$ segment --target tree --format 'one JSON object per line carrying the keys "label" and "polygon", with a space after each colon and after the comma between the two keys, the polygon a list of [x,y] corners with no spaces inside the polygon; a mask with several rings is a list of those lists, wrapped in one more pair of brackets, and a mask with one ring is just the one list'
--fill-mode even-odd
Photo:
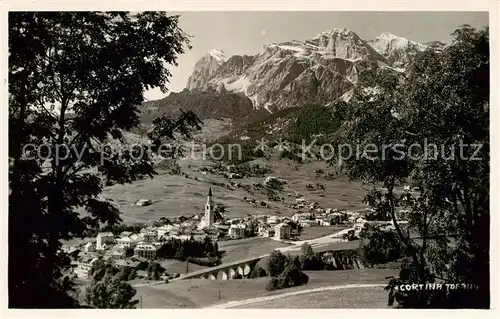
{"label": "tree", "polygon": [[136,273],[134,268],[130,267],[121,267],[118,274],[116,275],[118,279],[124,281],[133,280],[135,277]]}
{"label": "tree", "polygon": [[88,286],[85,295],[85,300],[87,304],[97,308],[129,309],[135,308],[139,300],[133,300],[136,293],[136,290],[128,283],[116,277],[106,276],[100,281],[95,280]]}
{"label": "tree", "polygon": [[[430,50],[416,56],[405,74],[395,73],[388,69],[373,68],[361,74],[348,108],[343,104],[338,105],[346,119],[336,137],[336,142],[349,143],[362,150],[369,150],[370,155],[351,157],[341,164],[351,178],[383,184],[384,190],[375,189],[366,196],[366,201],[382,216],[387,216],[393,224],[399,241],[410,260],[402,265],[400,276],[389,283],[390,305],[395,301],[404,306],[415,307],[456,307],[489,308],[489,92],[489,42],[488,29],[479,30],[463,26],[454,32],[453,43],[438,52]],[[475,285],[479,291],[431,292],[425,289],[404,294],[393,287],[400,282],[425,284],[434,282]],[[417,194],[410,192],[396,193],[396,188],[409,183],[419,185]],[[409,211],[407,228],[402,226],[397,212],[402,209]],[[376,94],[366,93],[375,90]]]}
{"label": "tree", "polygon": [[315,254],[311,246],[311,245],[306,242],[304,242],[304,243],[301,247],[301,252],[302,254],[299,259],[300,261],[300,269],[305,270],[324,270],[325,266],[319,254]]}
{"label": "tree", "polygon": [[160,278],[162,274],[165,270],[159,263],[155,262],[151,262],[148,266],[147,272],[148,274],[148,279],[153,280],[160,280]]}
{"label": "tree", "polygon": [[258,265],[257,264],[250,273],[248,277],[251,278],[258,278],[267,276],[267,274],[266,270]]}
{"label": "tree", "polygon": [[[165,93],[169,75],[166,64],[176,65],[177,56],[190,46],[188,37],[178,26],[178,17],[161,12],[146,12],[135,14],[124,12],[10,12],[9,18],[9,248],[9,307],[59,308],[75,306],[75,301],[68,297],[61,281],[61,269],[65,264],[60,241],[80,236],[102,224],[115,224],[120,221],[119,210],[109,202],[98,198],[103,186],[102,177],[109,183],[124,183],[155,174],[149,152],[157,152],[163,138],[174,140],[179,134],[189,136],[189,129],[198,126],[199,120],[192,112],[182,113],[178,119],[163,116],[155,120],[148,136],[153,143],[149,146],[139,145],[129,150],[118,151],[109,145],[119,146],[125,140],[123,132],[128,131],[139,125],[139,107],[144,100],[144,90],[160,87]],[[175,152],[162,152],[165,157],[174,157],[183,150],[178,148]],[[89,213],[84,217],[77,212],[77,208],[84,208]]]}
{"label": "tree", "polygon": [[134,254],[134,249],[129,247],[130,248],[125,248],[125,257],[132,257]]}
{"label": "tree", "polygon": [[97,280],[101,280],[104,276],[106,273],[107,266],[106,262],[102,259],[97,259],[92,265],[89,272],[89,275],[93,278]]}
{"label": "tree", "polygon": [[400,242],[396,233],[392,231],[386,231],[374,226],[368,226],[367,229],[363,229],[360,234],[361,244],[365,238],[369,242],[362,245],[361,252],[364,258],[368,263],[375,264],[382,264],[398,260],[405,255]]}
{"label": "tree", "polygon": [[307,258],[313,256],[314,254],[313,250],[310,244],[306,242],[304,242],[301,247],[301,252],[303,257]]}
{"label": "tree", "polygon": [[298,256],[296,256],[293,258],[289,257],[286,264],[285,268],[279,276],[271,278],[266,289],[271,290],[282,289],[307,284],[308,280],[308,276],[301,271],[301,263]]}
{"label": "tree", "polygon": [[275,277],[282,273],[285,268],[286,263],[287,261],[287,257],[282,253],[278,250],[275,250],[270,254],[269,259],[267,265],[267,270],[270,276]]}

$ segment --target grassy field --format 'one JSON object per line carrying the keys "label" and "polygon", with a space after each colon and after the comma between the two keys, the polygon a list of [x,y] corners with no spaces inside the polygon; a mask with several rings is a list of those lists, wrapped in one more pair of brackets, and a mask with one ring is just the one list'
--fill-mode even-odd
{"label": "grassy field", "polygon": [[302,229],[300,236],[297,236],[297,240],[301,241],[303,240],[307,240],[321,237],[346,229],[346,227],[333,226],[327,227],[316,226],[312,227],[306,227]]}
{"label": "grassy field", "polygon": [[243,308],[264,309],[266,308],[301,309],[307,308],[312,309],[325,308],[329,309],[336,308],[356,308],[360,309],[387,308],[388,294],[382,287],[366,288],[344,289],[330,291],[310,293],[310,294],[285,297],[264,302],[259,302],[240,306],[234,308]]}
{"label": "grassy field", "polygon": [[[302,286],[276,291],[267,292],[265,288],[269,280],[269,277],[254,279],[232,280],[215,280],[193,279],[174,281],[170,283],[152,286],[137,287],[137,298],[142,297],[143,308],[193,308],[204,307],[220,303],[282,293],[287,292],[336,285],[354,284],[387,283],[386,277],[396,275],[398,271],[391,269],[364,269],[362,270],[330,271],[312,271],[306,272],[309,277],[309,284]],[[305,300],[313,299],[308,294],[301,298]]]}
{"label": "grassy field", "polygon": [[255,238],[250,238],[239,240],[222,241],[218,242],[219,250],[226,252],[223,256],[222,261],[224,263],[235,261],[252,257],[256,257],[270,253],[276,248],[291,246],[287,244],[267,238],[257,237],[253,237]]}
{"label": "grassy field", "polygon": [[[286,206],[295,202],[295,191],[301,194],[308,200],[319,203],[323,208],[356,209],[367,207],[361,202],[370,186],[355,182],[351,182],[344,178],[338,178],[334,180],[316,179],[316,170],[320,168],[327,172],[326,164],[322,162],[311,162],[300,165],[288,160],[259,160],[271,166],[273,171],[269,176],[277,176],[285,179],[289,182],[279,196],[286,198],[284,202],[268,202],[267,195],[256,192],[252,195],[241,188],[230,189],[210,184],[214,182],[229,184],[229,181],[222,176],[203,173],[195,170],[212,165],[211,161],[202,159],[200,154],[195,154],[200,158],[179,160],[179,164],[183,172],[189,175],[189,179],[181,175],[173,175],[165,174],[156,176],[152,179],[147,179],[124,185],[115,185],[104,188],[103,196],[110,199],[119,206],[124,222],[145,222],[151,220],[157,220],[161,217],[176,217],[182,214],[186,216],[202,212],[209,187],[212,187],[214,202],[226,205],[227,209],[226,217],[230,218],[258,214],[280,214],[284,216],[292,216],[296,211]],[[259,201],[263,200],[269,203],[270,207],[257,207],[244,201],[244,197],[254,198]],[[248,185],[255,183],[263,182],[264,178],[253,177],[236,180],[240,183]],[[133,206],[136,201],[143,198],[151,200],[154,204],[144,207]],[[308,190],[305,186],[309,183],[314,185],[318,182],[325,186],[325,190]]]}

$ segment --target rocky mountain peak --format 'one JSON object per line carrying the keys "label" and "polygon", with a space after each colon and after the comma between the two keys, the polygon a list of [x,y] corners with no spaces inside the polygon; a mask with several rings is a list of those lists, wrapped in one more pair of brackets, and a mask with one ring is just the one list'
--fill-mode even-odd
{"label": "rocky mountain peak", "polygon": [[358,75],[362,70],[375,64],[390,71],[403,71],[407,64],[417,52],[425,50],[428,46],[386,32],[368,41],[362,39],[353,31],[343,28],[334,28],[317,34],[308,40],[302,41],[293,40],[276,43],[264,44],[261,52],[253,56],[239,55],[227,57],[221,49],[211,50],[197,62],[193,72],[187,83],[187,88],[191,90],[201,90],[214,89],[220,92],[224,90],[244,95],[249,98],[255,109],[264,109],[270,112],[279,109],[313,103],[325,105],[345,95],[356,84]]}

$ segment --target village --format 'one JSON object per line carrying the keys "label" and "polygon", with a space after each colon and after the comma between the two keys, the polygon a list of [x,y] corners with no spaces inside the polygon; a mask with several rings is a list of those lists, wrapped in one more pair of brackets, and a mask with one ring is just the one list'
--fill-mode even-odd
{"label": "village", "polygon": [[[369,208],[356,211],[342,211],[338,209],[321,207],[317,202],[311,202],[302,197],[297,197],[291,207],[297,211],[292,217],[269,214],[252,215],[240,218],[225,218],[223,210],[214,203],[212,188],[209,187],[203,214],[196,214],[188,217],[181,215],[172,220],[163,217],[149,224],[119,232],[115,231],[98,231],[95,237],[85,242],[67,247],[66,252],[72,257],[72,264],[73,274],[80,279],[85,280],[91,276],[90,272],[93,264],[98,260],[103,260],[109,265],[119,268],[124,268],[128,267],[137,269],[141,263],[145,269],[149,263],[158,258],[158,251],[166,247],[166,243],[173,240],[216,243],[222,240],[239,240],[251,237],[264,237],[272,240],[288,243],[294,241],[304,229],[311,227],[325,227],[336,226],[348,230],[341,239],[345,241],[355,240],[366,223],[386,224],[387,227],[392,228],[391,222],[368,221],[364,218],[365,214],[372,212]],[[167,280],[181,276],[177,273],[171,274],[166,272],[161,274],[160,279]],[[137,278],[149,279],[148,272],[144,269],[137,271]],[[134,204],[138,206],[147,206],[152,203],[146,199],[140,199]],[[263,184],[267,185],[276,179],[267,177]]]}

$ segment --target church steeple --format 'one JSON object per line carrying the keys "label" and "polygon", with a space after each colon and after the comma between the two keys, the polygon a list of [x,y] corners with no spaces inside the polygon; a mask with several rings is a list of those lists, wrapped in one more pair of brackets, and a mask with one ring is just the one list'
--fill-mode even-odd
{"label": "church steeple", "polygon": [[213,224],[215,220],[214,213],[214,204],[212,200],[212,190],[210,186],[209,191],[207,198],[207,201],[205,207],[205,213],[204,217],[205,223],[208,227],[209,226]]}

